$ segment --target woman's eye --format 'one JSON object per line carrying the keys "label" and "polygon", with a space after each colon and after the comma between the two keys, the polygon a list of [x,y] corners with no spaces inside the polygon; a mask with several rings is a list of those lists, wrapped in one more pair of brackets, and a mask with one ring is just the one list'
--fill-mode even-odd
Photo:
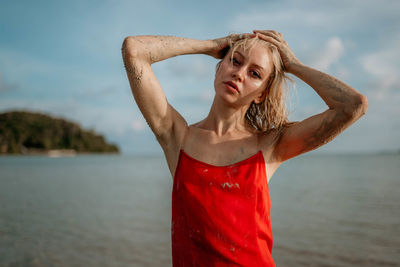
{"label": "woman's eye", "polygon": [[239,64],[240,62],[235,58],[232,59],[233,64]]}
{"label": "woman's eye", "polygon": [[262,78],[261,77],[256,71],[251,71],[252,75],[258,78]]}

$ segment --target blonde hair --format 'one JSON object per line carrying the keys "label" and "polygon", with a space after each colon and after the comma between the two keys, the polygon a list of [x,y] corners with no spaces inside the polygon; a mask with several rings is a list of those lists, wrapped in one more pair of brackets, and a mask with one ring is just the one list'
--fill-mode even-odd
{"label": "blonde hair", "polygon": [[[288,112],[286,103],[288,94],[288,80],[294,85],[294,80],[284,73],[284,66],[279,53],[276,47],[267,42],[257,38],[247,38],[238,41],[230,45],[230,52],[232,49],[231,60],[235,51],[241,46],[245,51],[249,50],[257,43],[261,43],[270,49],[273,68],[268,80],[265,90],[267,90],[266,95],[263,101],[257,104],[253,101],[246,112],[245,118],[248,124],[259,132],[266,132],[275,129],[280,133],[285,125],[291,124],[288,119]],[[218,69],[221,61],[217,65],[217,71]],[[227,54],[223,58],[229,54],[227,50]]]}

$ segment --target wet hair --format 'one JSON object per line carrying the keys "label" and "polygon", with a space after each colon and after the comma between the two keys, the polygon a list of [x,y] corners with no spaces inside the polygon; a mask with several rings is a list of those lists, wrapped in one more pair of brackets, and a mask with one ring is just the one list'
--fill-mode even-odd
{"label": "wet hair", "polygon": [[[231,44],[224,57],[224,58],[229,55],[229,51],[232,51],[231,56],[231,60],[233,57],[233,53],[240,47],[246,51],[251,49],[256,43],[261,43],[270,49],[273,68],[269,77],[268,78],[266,88],[266,95],[263,101],[257,104],[253,101],[246,112],[245,119],[248,124],[259,132],[267,132],[274,129],[281,133],[283,127],[291,123],[288,119],[288,112],[286,103],[289,89],[288,82],[289,80],[294,86],[294,80],[285,74],[282,60],[276,47],[258,38],[246,38]],[[219,61],[216,67],[217,72],[222,61]]]}

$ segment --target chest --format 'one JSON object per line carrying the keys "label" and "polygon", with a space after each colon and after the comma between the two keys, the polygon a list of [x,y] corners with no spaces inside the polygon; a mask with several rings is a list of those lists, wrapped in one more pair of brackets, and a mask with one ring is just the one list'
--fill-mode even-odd
{"label": "chest", "polygon": [[196,160],[203,163],[213,166],[219,166],[221,167],[235,165],[255,156],[260,150],[256,148],[253,149],[235,148],[228,150],[223,150],[217,147],[213,148],[206,148],[204,147],[195,149],[188,147],[183,149],[187,155]]}
{"label": "chest", "polygon": [[185,152],[193,158],[205,163],[216,166],[224,166],[231,165],[249,158],[253,156],[261,150],[257,137],[258,136],[251,136],[231,138],[217,138],[205,134],[197,133],[192,131],[187,136],[182,148]]}
{"label": "chest", "polygon": [[[184,138],[179,147],[184,151],[186,155],[197,161],[211,166],[220,167],[233,165],[245,161],[254,156],[261,151],[264,161],[267,178],[269,181],[278,165],[275,164],[272,159],[272,146],[268,140],[273,139],[268,136],[251,135],[234,136],[230,136],[226,138],[217,138],[198,129],[191,126],[186,133]],[[171,166],[171,175],[174,176],[179,156],[179,149],[174,153],[178,153],[172,158],[175,160]]]}

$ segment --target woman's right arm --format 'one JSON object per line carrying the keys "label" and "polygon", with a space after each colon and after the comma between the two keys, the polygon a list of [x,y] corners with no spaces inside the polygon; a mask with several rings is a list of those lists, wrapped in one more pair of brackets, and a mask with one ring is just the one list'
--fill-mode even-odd
{"label": "woman's right arm", "polygon": [[232,42],[245,38],[255,37],[255,34],[232,34],[228,36],[211,40],[199,40],[170,36],[153,36],[149,35],[141,36],[130,36],[125,39],[122,46],[122,54],[126,71],[134,98],[139,108],[147,122],[160,144],[164,150],[166,145],[178,145],[187,127],[187,123],[183,117],[169,104],[163,91],[151,68],[151,64],[163,60],[179,55],[192,54],[205,54],[218,59],[223,57],[226,50]]}
{"label": "woman's right arm", "polygon": [[150,65],[156,62],[180,55],[189,54],[210,54],[214,50],[216,45],[215,41],[211,40],[204,41],[170,36],[131,36],[124,39],[122,47],[122,55],[126,71],[134,98],[138,106],[144,117],[163,149],[170,145],[174,146],[178,144],[186,130],[187,124],[185,120],[168,102],[161,86],[155,76]]}
{"label": "woman's right arm", "polygon": [[175,56],[187,54],[204,54],[209,55],[218,59],[223,57],[226,50],[231,43],[240,39],[256,36],[253,34],[233,34],[226,37],[217,39],[204,41],[170,36],[132,36],[125,38],[122,47],[122,54],[124,63],[132,92],[135,100],[146,121],[155,135],[165,154],[169,168],[173,178],[179,155],[179,149],[181,145],[188,126],[184,118],[169,104],[163,91],[151,68],[151,64]]}

